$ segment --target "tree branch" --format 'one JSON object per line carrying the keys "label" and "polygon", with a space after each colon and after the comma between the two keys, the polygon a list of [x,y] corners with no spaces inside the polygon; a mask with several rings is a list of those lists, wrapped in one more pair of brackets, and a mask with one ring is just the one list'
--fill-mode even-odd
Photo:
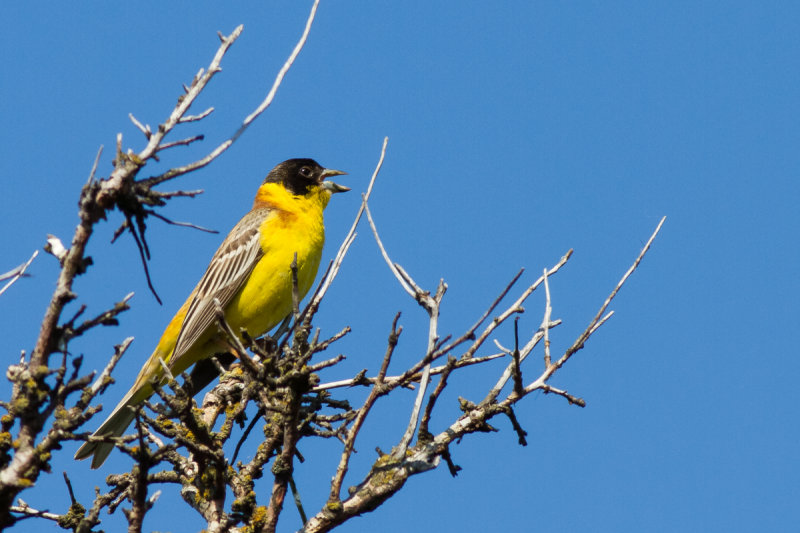
{"label": "tree branch", "polygon": [[24,263],[15,268],[10,271],[0,275],[0,281],[10,280],[0,289],[0,295],[1,295],[20,278],[27,276],[26,271],[38,254],[38,250],[34,250],[32,256]]}

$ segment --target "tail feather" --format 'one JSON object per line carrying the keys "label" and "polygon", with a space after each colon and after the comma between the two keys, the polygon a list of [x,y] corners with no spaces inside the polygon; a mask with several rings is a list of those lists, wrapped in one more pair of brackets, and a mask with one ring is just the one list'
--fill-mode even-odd
{"label": "tail feather", "polygon": [[[121,401],[110,415],[104,422],[92,435],[94,437],[118,437],[124,434],[124,433],[135,417],[134,411],[130,406],[135,402],[131,402],[132,395],[129,395]],[[85,442],[78,450],[75,455],[74,458],[80,460],[92,457],[91,469],[96,469],[100,467],[114,448],[114,444],[107,442]]]}

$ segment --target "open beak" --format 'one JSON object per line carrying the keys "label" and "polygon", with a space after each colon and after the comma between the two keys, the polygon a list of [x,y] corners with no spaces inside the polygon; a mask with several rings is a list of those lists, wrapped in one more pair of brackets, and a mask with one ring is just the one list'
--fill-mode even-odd
{"label": "open beak", "polygon": [[[351,190],[350,188],[345,186],[341,185],[329,180],[322,181],[322,188],[329,191],[333,193],[345,192]],[[322,178],[326,178],[339,175],[344,175],[348,173],[339,170],[329,169],[324,169],[322,173]]]}

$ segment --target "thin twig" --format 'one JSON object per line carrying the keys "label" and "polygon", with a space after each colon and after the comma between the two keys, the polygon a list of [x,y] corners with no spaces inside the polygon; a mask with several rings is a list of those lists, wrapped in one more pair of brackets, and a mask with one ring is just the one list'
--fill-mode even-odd
{"label": "thin twig", "polygon": [[[171,169],[163,174],[146,180],[148,185],[153,185],[204,167],[232,146],[259,115],[270,106],[281,83],[286,74],[293,64],[305,44],[320,0],[315,0],[300,39],[292,52],[278,73],[271,89],[263,101],[243,122],[234,134],[201,159],[189,164]],[[243,26],[239,26],[229,38],[235,40],[241,32]],[[194,84],[185,98],[189,99],[194,90]],[[212,62],[212,66],[218,67],[218,62]],[[227,42],[223,38],[223,45]]]}
{"label": "thin twig", "polygon": [[202,120],[204,118],[210,115],[214,111],[214,107],[210,107],[203,112],[197,115],[186,115],[181,118],[179,122],[184,123]]}
{"label": "thin twig", "polygon": [[[491,389],[482,403],[493,403],[501,391],[513,374],[514,368],[513,360],[506,368],[493,388]],[[544,335],[544,331],[541,326],[521,350],[520,349],[519,360],[520,364],[525,360],[528,355],[533,349],[542,339]],[[561,320],[550,322],[549,327],[551,328],[561,324]]]}
{"label": "thin twig", "polygon": [[449,353],[458,346],[469,340],[475,340],[475,332],[486,319],[494,310],[505,297],[510,290],[516,283],[519,279],[524,271],[524,269],[520,269],[518,272],[495,299],[492,303],[475,323],[459,338],[438,350],[439,353]]}
{"label": "thin twig", "polygon": [[90,389],[91,396],[93,397],[100,393],[109,384],[110,376],[113,370],[122,356],[126,351],[135,338],[131,337],[127,337],[123,342],[114,347],[115,350],[113,355],[100,374],[91,386]]}
{"label": "thin twig", "polygon": [[[429,323],[428,346],[425,359],[426,360],[417,394],[408,425],[404,434],[395,450],[393,455],[398,458],[403,457],[410,444],[416,430],[430,377],[432,359],[436,351],[438,340],[438,322],[440,305],[447,287],[445,280],[440,280],[435,296],[431,299],[427,297],[428,305],[424,304],[418,297],[417,301],[429,312]],[[409,282],[414,282],[408,277]]]}
{"label": "thin twig", "polygon": [[368,220],[377,244],[380,250],[381,254],[393,275],[397,278],[402,288],[413,298],[417,299],[417,293],[406,278],[409,276],[403,276],[395,263],[391,261],[391,260],[381,240],[374,221],[365,200],[362,204],[364,205]]}
{"label": "thin twig", "polygon": [[154,287],[150,274],[148,263],[150,256],[146,241],[144,239],[144,234],[140,237],[131,220],[128,217],[128,229],[133,237],[138,249],[141,261],[146,278],[147,285],[158,303],[162,306],[162,302]]}
{"label": "thin twig", "polygon": [[444,368],[440,378],[434,390],[429,397],[420,421],[419,429],[418,442],[422,440],[426,440],[430,437],[429,428],[430,419],[434,408],[438,399],[447,386],[449,376],[456,368],[459,360],[451,356],[448,361]]}
{"label": "thin twig", "polygon": [[144,125],[137,119],[135,117],[132,113],[129,113],[129,118],[132,122],[143,134],[148,140],[152,137],[152,132],[149,126]]}
{"label": "thin twig", "polygon": [[[377,377],[361,377],[342,380],[321,384],[312,389],[313,392],[338,388],[349,387],[356,385],[370,385],[376,383]],[[465,360],[459,359],[456,368],[460,368],[486,362],[507,356],[505,353],[497,353],[485,356],[477,357]],[[420,381],[422,374],[418,373],[407,376],[388,376],[384,379],[384,383],[390,384],[394,384],[399,382],[403,384]],[[447,365],[440,365],[442,366],[432,367],[430,371],[431,376],[440,374],[444,371]]]}
{"label": "thin twig", "polygon": [[[202,134],[199,134],[192,137],[166,143],[159,146],[158,151],[162,151],[176,146],[187,146],[194,142],[204,139],[206,137]],[[182,119],[181,122],[185,122]]]}
{"label": "thin twig", "polygon": [[296,507],[298,510],[301,520],[304,526],[308,522],[307,516],[303,508],[302,501],[293,476],[289,477],[289,483]]}
{"label": "thin twig", "polygon": [[301,37],[287,60],[278,73],[272,87],[266,97],[262,102],[243,122],[243,123],[231,139],[231,142],[235,142],[238,138],[254,120],[270,106],[283,79],[306,43],[319,4],[319,0],[315,0],[307,19],[305,27]]}
{"label": "thin twig", "polygon": [[[522,305],[527,299],[539,286],[544,281],[542,276],[533,283],[520,295],[516,301],[490,323],[486,327],[462,357],[463,358],[469,358],[477,351],[486,339],[495,329],[512,315],[524,311]],[[548,271],[548,275],[552,275],[560,270],[567,262],[573,253],[572,248]]]}
{"label": "thin twig", "polygon": [[515,347],[512,353],[512,366],[513,370],[512,373],[514,385],[514,390],[520,395],[523,391],[522,373],[520,361],[519,338],[518,329],[519,317],[515,317],[514,324],[514,333]]}
{"label": "thin twig", "polygon": [[25,515],[25,517],[34,517],[43,518],[58,522],[63,516],[47,511],[34,509],[21,499],[18,499],[18,505],[9,507],[9,512],[19,513]]}
{"label": "thin twig", "polygon": [[564,397],[571,404],[577,405],[581,407],[586,407],[586,402],[582,398],[576,397],[570,394],[565,390],[558,389],[549,385],[542,385],[541,390],[546,394],[555,394]]}
{"label": "thin twig", "polygon": [[543,274],[546,298],[544,318],[542,324],[544,331],[544,358],[545,368],[549,367],[551,363],[550,341],[549,336],[549,325],[552,312],[551,295],[549,286],[547,269],[544,269]]}
{"label": "thin twig", "polygon": [[369,183],[365,192],[362,196],[362,202],[354,220],[348,233],[344,239],[335,257],[322,279],[310,301],[303,313],[304,317],[307,316],[308,310],[317,308],[332,282],[338,273],[344,258],[356,236],[356,229],[363,213],[366,208],[366,203],[370,196],[377,177],[382,167],[386,152],[389,137],[385,137],[383,141],[379,160],[374,170]]}
{"label": "thin twig", "polygon": [[[215,74],[221,71],[220,62],[230,47],[239,37],[243,29],[243,25],[239,25],[229,36],[221,38],[221,44],[207,69],[199,71],[185,95],[180,99],[178,104],[165,122],[151,136],[147,145],[136,157],[141,161],[147,161],[158,152],[163,139],[183,118],[190,107]],[[179,172],[169,171],[161,176],[170,175],[163,179],[151,178],[142,181],[147,185],[151,186],[168,179],[206,165],[231,145],[233,141],[227,141],[202,160],[202,164],[194,163],[181,168]]]}
{"label": "thin twig", "polygon": [[348,432],[347,436],[336,473],[331,483],[331,490],[329,496],[329,502],[339,502],[342,484],[348,469],[349,461],[354,449],[355,441],[366,418],[377,399],[387,392],[382,385],[395,348],[402,330],[397,324],[400,316],[399,312],[394,318],[388,339],[387,348],[378,374],[367,398],[362,406],[358,411],[352,426]]}
{"label": "thin twig", "polygon": [[[558,369],[560,362],[551,363],[547,373],[520,394],[512,390],[502,402],[495,401],[500,389],[510,379],[514,362],[507,366],[503,375],[484,401],[477,405],[466,400],[461,400],[461,408],[465,413],[438,434],[418,440],[417,445],[406,450],[402,456],[394,454],[389,458],[379,450],[380,457],[366,476],[351,489],[348,499],[340,502],[329,502],[315,515],[310,518],[303,530],[309,533],[328,531],[351,518],[373,510],[403,487],[410,476],[436,468],[441,458],[445,458],[453,474],[457,470],[449,456],[449,446],[466,435],[477,432],[496,431],[488,422],[497,415],[505,415],[510,418],[522,444],[526,443],[526,433],[516,419],[512,407],[535,387],[560,396],[577,405],[584,404],[583,400],[563,390],[554,388],[542,382]],[[522,362],[544,335],[544,329],[553,327],[561,321],[550,321],[539,328],[525,346],[519,349],[518,363]],[[541,279],[527,288],[519,299],[503,315],[505,320],[515,312],[521,312],[521,303],[545,279]],[[593,332],[612,315],[607,311],[591,324],[586,331]],[[551,275],[569,259],[569,252],[555,268],[548,271],[547,276]],[[356,377],[355,381],[361,385],[363,378]],[[412,372],[410,370],[403,374],[404,379]],[[480,338],[475,341],[478,345],[483,342]],[[470,350],[477,349],[475,342]]]}
{"label": "thin twig", "polygon": [[561,367],[574,353],[583,348],[586,341],[597,329],[604,322],[610,318],[611,314],[604,316],[606,310],[619,291],[630,276],[638,266],[665,222],[666,217],[662,217],[659,223],[632,265],[626,272],[606,299],[589,325],[573,344],[562,356],[555,364],[557,368]]}
{"label": "thin twig", "polygon": [[630,268],[625,273],[602,305],[597,313],[586,328],[556,362],[547,367],[539,377],[525,388],[525,395],[537,389],[543,389],[550,377],[559,369],[578,351],[582,349],[591,335],[613,315],[613,311],[606,313],[606,309],[624,284],[641,262],[665,221],[666,217],[663,217]]}
{"label": "thin twig", "polygon": [[24,276],[26,276],[25,272],[26,270],[37,256],[38,254],[38,250],[34,250],[32,256],[24,263],[12,270],[1,275],[0,276],[0,282],[10,278],[11,278],[0,290],[0,296],[13,284],[19,279]]}
{"label": "thin twig", "polygon": [[429,323],[428,346],[425,357],[420,363],[424,365],[423,373],[420,381],[420,387],[418,391],[406,431],[392,454],[397,458],[403,457],[415,433],[427,386],[429,381],[431,361],[438,355],[436,351],[439,346],[438,321],[440,303],[447,289],[447,285],[442,278],[439,283],[435,294],[432,298],[430,293],[422,289],[413,279],[398,263],[391,261],[380,238],[377,228],[368,206],[365,201],[364,206],[373,234],[385,261],[406,292],[420,304],[425,309],[429,316]]}
{"label": "thin twig", "polygon": [[72,485],[66,471],[63,471],[62,474],[66,485],[68,490],[68,493],[70,497],[71,504],[75,504],[77,502],[76,501]]}
{"label": "thin twig", "polygon": [[214,234],[218,234],[220,231],[207,228],[197,225],[191,223],[185,222],[174,221],[156,212],[157,211],[148,210],[149,214],[169,224],[182,227],[186,227],[199,230],[205,232]]}

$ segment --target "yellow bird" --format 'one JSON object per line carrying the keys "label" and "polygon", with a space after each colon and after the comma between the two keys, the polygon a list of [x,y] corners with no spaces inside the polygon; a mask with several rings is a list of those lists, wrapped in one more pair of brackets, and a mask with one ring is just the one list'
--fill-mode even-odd
{"label": "yellow bird", "polygon": [[[244,328],[252,338],[264,334],[288,316],[292,308],[292,282],[291,265],[296,253],[298,286],[301,298],[306,294],[316,277],[324,241],[323,211],[334,193],[351,190],[325,178],[346,173],[324,168],[312,159],[290,159],[274,167],[257,191],[253,207],[233,228],[214,255],[204,275],[167,327],[154,351],[139,373],[133,386],[92,437],[121,436],[134,419],[134,407],[153,394],[152,381],[164,379],[164,363],[173,375],[179,374],[197,362],[227,349],[224,337],[216,324],[213,299],[218,299],[234,332]],[[92,458],[92,469],[101,466],[114,447],[112,443],[86,441],[75,454],[76,459]]]}

